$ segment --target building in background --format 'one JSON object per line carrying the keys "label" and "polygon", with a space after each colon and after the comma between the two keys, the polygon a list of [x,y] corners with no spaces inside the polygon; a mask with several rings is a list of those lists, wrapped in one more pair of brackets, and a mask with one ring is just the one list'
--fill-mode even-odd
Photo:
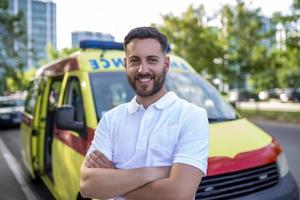
{"label": "building in background", "polygon": [[78,48],[79,46],[80,41],[85,40],[96,40],[109,41],[113,41],[116,39],[110,34],[106,34],[99,32],[81,31],[76,31],[72,32],[72,47],[74,48]]}
{"label": "building in background", "polygon": [[[272,31],[276,31],[276,27],[274,23],[272,23],[272,21],[270,17],[263,16],[261,20],[262,20],[261,34],[268,34]],[[266,48],[270,50],[276,46],[276,38],[275,36],[264,39],[261,42],[262,45],[266,47]],[[277,32],[276,33],[277,35]]]}
{"label": "building in background", "polygon": [[276,33],[276,46],[277,48],[282,50],[286,50],[286,28],[282,25],[284,24],[281,23],[277,24],[276,29],[277,30]]}
{"label": "building in background", "polygon": [[56,49],[56,4],[51,0],[9,0],[9,11],[14,14],[21,12],[25,15],[27,30],[28,48],[33,50],[32,52],[28,52],[26,61],[27,65],[27,69],[38,66],[38,61],[46,58],[46,48],[49,43]]}

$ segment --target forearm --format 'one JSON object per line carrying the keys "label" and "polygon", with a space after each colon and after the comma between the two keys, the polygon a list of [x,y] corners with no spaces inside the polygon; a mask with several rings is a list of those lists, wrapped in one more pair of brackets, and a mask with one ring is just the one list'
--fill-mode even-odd
{"label": "forearm", "polygon": [[178,190],[176,185],[172,179],[171,177],[169,178],[161,179],[147,184],[139,188],[124,195],[123,197],[128,200],[141,200],[139,199],[148,200],[158,199],[167,200],[174,200],[178,199],[183,200],[187,199],[188,200],[192,200],[193,198],[194,197],[185,196],[181,196],[180,191],[182,190]]}
{"label": "forearm", "polygon": [[203,176],[203,173],[198,169],[194,167],[184,164],[173,164],[170,174],[168,178],[163,178],[149,183],[135,190],[125,194],[123,197],[129,200],[141,200],[139,199],[148,200],[156,199],[169,200],[192,200],[195,194]]}
{"label": "forearm", "polygon": [[83,167],[81,174],[80,189],[82,196],[90,198],[94,198],[105,199],[120,196],[141,186],[153,180],[151,177],[145,176],[146,172],[145,168],[123,170],[113,169],[91,168]]}

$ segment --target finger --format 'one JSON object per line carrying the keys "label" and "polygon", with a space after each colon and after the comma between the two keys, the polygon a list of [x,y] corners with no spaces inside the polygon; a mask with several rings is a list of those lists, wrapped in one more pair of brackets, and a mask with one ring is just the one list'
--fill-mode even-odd
{"label": "finger", "polygon": [[94,168],[99,168],[100,167],[97,162],[95,162],[92,158],[88,157],[87,160],[88,163]]}
{"label": "finger", "polygon": [[100,157],[103,162],[106,163],[110,163],[111,162],[103,153],[98,150],[94,150],[96,151],[93,151],[93,153]]}
{"label": "finger", "polygon": [[87,168],[93,168],[93,167],[87,160],[85,163],[85,166],[87,166]]}
{"label": "finger", "polygon": [[95,161],[99,167],[103,167],[105,164],[99,156],[94,153],[92,153],[88,156]]}
{"label": "finger", "polygon": [[86,161],[85,164],[86,167],[91,168],[92,168],[92,167],[89,162]]}
{"label": "finger", "polygon": [[92,159],[95,159],[93,160],[97,163],[98,167],[103,168],[112,168],[110,164],[111,163],[106,163],[101,160],[101,158],[95,155],[90,155]]}
{"label": "finger", "polygon": [[97,150],[93,151],[93,153],[94,154],[101,159],[101,161],[105,166],[105,168],[115,168],[113,164],[104,154]]}
{"label": "finger", "polygon": [[88,166],[89,168],[93,168],[92,164],[86,159],[85,163],[87,167]]}
{"label": "finger", "polygon": [[92,166],[88,160],[87,156],[84,161],[85,166],[89,168],[92,168]]}
{"label": "finger", "polygon": [[105,158],[107,157],[103,156],[105,157],[101,156],[100,159],[103,161],[106,168],[114,168],[114,167],[111,161]]}

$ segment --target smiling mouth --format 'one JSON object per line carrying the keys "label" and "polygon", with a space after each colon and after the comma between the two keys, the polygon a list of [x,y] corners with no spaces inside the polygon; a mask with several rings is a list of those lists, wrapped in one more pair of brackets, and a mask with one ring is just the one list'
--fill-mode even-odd
{"label": "smiling mouth", "polygon": [[147,82],[154,79],[154,77],[138,77],[135,79],[141,82]]}
{"label": "smiling mouth", "polygon": [[144,82],[150,81],[152,78],[138,78],[139,81]]}

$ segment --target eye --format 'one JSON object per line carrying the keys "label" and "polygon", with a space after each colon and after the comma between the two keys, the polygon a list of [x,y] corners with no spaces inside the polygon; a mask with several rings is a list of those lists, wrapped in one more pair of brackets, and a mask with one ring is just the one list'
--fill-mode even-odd
{"label": "eye", "polygon": [[149,63],[154,64],[158,62],[158,59],[156,58],[149,58],[148,61]]}
{"label": "eye", "polygon": [[135,58],[133,58],[129,60],[129,63],[133,65],[135,65],[139,63],[139,59]]}

